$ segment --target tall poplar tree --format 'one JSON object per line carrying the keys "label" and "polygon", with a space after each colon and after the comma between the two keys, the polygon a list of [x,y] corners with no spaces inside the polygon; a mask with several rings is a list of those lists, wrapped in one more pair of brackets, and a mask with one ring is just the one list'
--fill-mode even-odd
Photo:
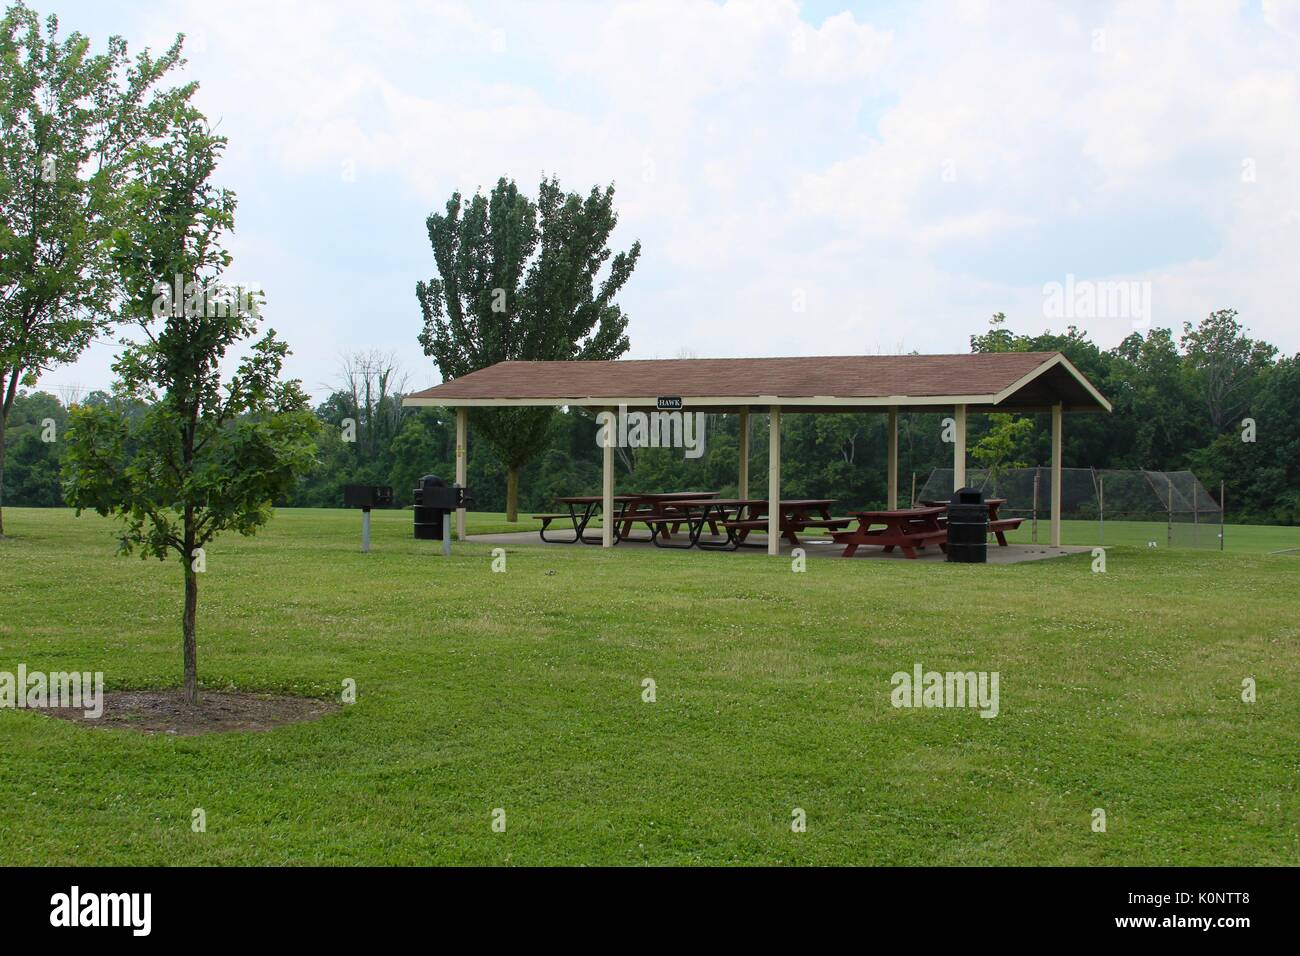
{"label": "tall poplar tree", "polygon": [[[477,193],[466,201],[458,191],[448,200],[444,213],[429,215],[427,225],[438,277],[417,284],[416,294],[424,316],[419,340],[426,354],[433,357],[445,382],[507,360],[614,360],[628,351],[627,318],[614,300],[630,276],[640,255],[640,243],[614,256],[607,243],[618,220],[613,207],[614,187],[593,188],[585,199],[577,193],[564,193],[554,177],[541,181],[536,204],[520,193],[514,182],[501,178],[488,197]],[[507,521],[517,520],[519,470],[544,447],[553,410],[548,408],[471,409],[471,422],[507,465]],[[599,278],[608,261],[608,273]]]}

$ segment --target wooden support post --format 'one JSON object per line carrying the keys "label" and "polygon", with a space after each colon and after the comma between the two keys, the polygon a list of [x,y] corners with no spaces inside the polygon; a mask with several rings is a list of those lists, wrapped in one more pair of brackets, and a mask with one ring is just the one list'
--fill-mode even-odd
{"label": "wooden support post", "polygon": [[955,406],[954,423],[954,449],[953,453],[954,491],[966,486],[966,429],[967,407],[964,403]]}
{"label": "wooden support post", "polygon": [[750,418],[748,408],[739,412],[739,459],[738,482],[738,498],[745,499],[749,497]]}
{"label": "wooden support post", "polygon": [[1062,479],[1062,405],[1058,403],[1052,406],[1051,465],[1050,537],[1049,542],[1051,547],[1061,547]]}
{"label": "wooden support post", "polygon": [[769,471],[767,496],[768,500],[768,554],[773,557],[780,554],[780,523],[781,509],[780,486],[780,430],[781,406],[774,405],[769,407]]}
{"label": "wooden support post", "polygon": [[[467,483],[467,431],[468,407],[458,407],[456,417],[455,479],[457,484],[464,488]],[[464,541],[466,533],[465,527],[466,513],[464,508],[457,508],[456,513],[456,532],[457,540]]]}
{"label": "wooden support post", "polygon": [[[614,546],[613,535],[615,526],[614,515],[614,482],[613,478],[614,462],[614,444],[616,439],[614,427],[612,425],[603,448],[602,509],[602,528],[601,533],[602,547],[607,548]],[[611,415],[617,414],[614,409],[609,409]]]}
{"label": "wooden support post", "polygon": [[888,484],[887,495],[887,510],[896,510],[898,498],[897,490],[898,482],[898,407],[890,406],[888,414],[888,425],[887,480]]}

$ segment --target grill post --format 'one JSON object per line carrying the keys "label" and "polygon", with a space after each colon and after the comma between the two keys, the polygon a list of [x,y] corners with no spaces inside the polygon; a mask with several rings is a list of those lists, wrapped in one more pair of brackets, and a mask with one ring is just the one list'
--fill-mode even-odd
{"label": "grill post", "polygon": [[343,490],[345,507],[359,508],[362,512],[362,528],[361,553],[370,553],[370,525],[372,508],[384,508],[393,506],[393,495],[391,486],[377,486],[353,484],[345,484]]}

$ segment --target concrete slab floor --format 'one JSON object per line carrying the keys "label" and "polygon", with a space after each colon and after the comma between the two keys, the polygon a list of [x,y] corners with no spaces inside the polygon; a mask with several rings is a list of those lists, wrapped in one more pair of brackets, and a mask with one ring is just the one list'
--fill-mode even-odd
{"label": "concrete slab floor", "polygon": [[[1092,551],[1089,546],[1065,546],[1054,548],[1041,544],[1013,544],[1003,547],[991,543],[988,549],[988,563],[1004,565],[1058,557]],[[600,545],[580,545],[570,542],[544,542],[535,531],[466,536],[468,542],[495,546],[526,547],[589,548],[598,549]],[[844,547],[824,538],[801,538],[801,545],[808,557],[841,557]],[[861,547],[851,560],[910,560],[898,550],[887,554],[877,547]],[[761,547],[743,547],[733,552],[704,552],[692,548],[689,553],[719,553],[732,555],[767,556],[765,544]],[[938,548],[933,546],[917,553],[916,562],[945,562],[945,556]],[[624,549],[668,550],[657,548],[647,540],[628,540],[615,546]],[[788,543],[781,541],[781,554],[788,555],[790,551]],[[765,536],[750,537],[757,542],[765,542]],[[685,535],[676,535],[677,540],[683,540]],[[646,537],[644,532],[637,537]],[[556,532],[558,537],[564,532]]]}

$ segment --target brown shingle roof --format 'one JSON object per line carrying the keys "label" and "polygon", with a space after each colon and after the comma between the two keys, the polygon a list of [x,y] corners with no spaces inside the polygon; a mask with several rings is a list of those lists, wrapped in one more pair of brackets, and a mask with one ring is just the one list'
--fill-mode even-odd
{"label": "brown shingle roof", "polygon": [[978,354],[590,361],[502,362],[406,397],[408,405],[479,404],[494,400],[537,401],[541,404],[599,404],[602,400],[649,399],[666,396],[694,399],[747,399],[758,405],[777,399],[793,399],[804,405],[815,404],[809,400],[827,398],[850,404],[857,398],[866,406],[887,398],[918,399],[995,396],[1035,371],[1057,360],[1057,365],[1026,386],[1034,403],[1058,402],[1102,408],[1079,382],[1083,377],[1055,353],[1006,352]]}

